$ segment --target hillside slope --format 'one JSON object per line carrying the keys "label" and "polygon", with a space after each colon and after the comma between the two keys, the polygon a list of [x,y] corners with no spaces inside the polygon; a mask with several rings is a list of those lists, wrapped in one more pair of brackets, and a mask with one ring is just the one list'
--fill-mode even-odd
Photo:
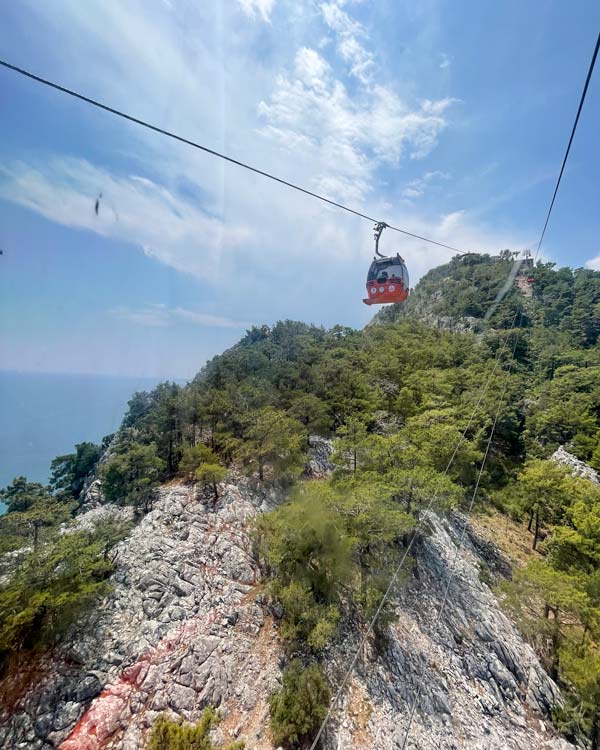
{"label": "hillside slope", "polygon": [[[404,308],[386,308],[361,332],[338,326],[329,330],[292,321],[251,329],[236,346],[211,360],[185,388],[171,382],[132,397],[120,430],[97,446],[86,442],[53,462],[49,488],[19,477],[1,492],[9,510],[0,520],[0,747],[144,749],[156,727],[183,736],[176,717],[199,722],[204,707],[222,709],[222,724],[212,732],[215,744],[243,735],[250,749],[309,747],[367,622],[379,612],[374,632],[325,734],[325,747],[398,747],[415,691],[424,677],[410,740],[416,748],[566,748],[556,732],[591,750],[600,748],[600,536],[600,487],[570,471],[580,461],[600,470],[600,273],[538,265],[531,297],[504,285],[514,259],[507,252],[498,258],[469,255],[428,273]],[[493,509],[517,525],[528,554],[514,566],[472,529],[451,573],[464,512],[474,499],[478,510]],[[377,607],[405,553],[404,571],[381,610]],[[438,628],[437,619],[447,584],[449,595]],[[562,445],[566,468],[551,458]],[[484,313],[496,302],[488,322]]]}
{"label": "hillside slope", "polygon": [[[254,560],[248,524],[258,511],[269,509],[277,499],[240,479],[225,486],[217,505],[196,486],[174,485],[162,490],[154,508],[118,547],[113,593],[69,635],[67,642],[50,656],[15,673],[1,684],[4,709],[1,716],[0,747],[37,750],[132,750],[146,746],[149,728],[160,712],[194,721],[206,705],[218,706],[225,720],[218,731],[226,739],[243,737],[249,750],[271,750],[273,746],[268,729],[268,698],[280,678],[280,665],[285,656],[273,615],[261,590],[261,574]],[[431,749],[502,747],[523,750],[567,748],[555,736],[547,717],[560,695],[529,646],[524,643],[479,575],[481,566],[495,565],[493,551],[482,557],[483,544],[468,543],[461,558],[441,628],[434,626],[463,518],[444,520],[430,516],[431,535],[420,542],[409,584],[398,591],[393,602],[398,618],[383,649],[372,643],[359,661],[349,689],[326,734],[325,748],[398,748],[417,685],[422,684],[422,702],[408,747]],[[349,621],[325,658],[326,669],[334,686],[352,659],[360,628],[351,631]],[[92,523],[97,510],[80,517],[82,522]]]}

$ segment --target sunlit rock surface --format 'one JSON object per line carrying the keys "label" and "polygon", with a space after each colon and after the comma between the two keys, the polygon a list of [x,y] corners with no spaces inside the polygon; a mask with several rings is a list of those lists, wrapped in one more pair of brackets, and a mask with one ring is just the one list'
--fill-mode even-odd
{"label": "sunlit rock surface", "polygon": [[[224,719],[220,731],[235,736],[241,723],[254,748],[271,747],[262,732],[267,723],[267,700],[279,677],[280,646],[273,620],[256,600],[259,595],[260,574],[252,555],[248,523],[256,513],[269,507],[272,500],[243,482],[224,486],[219,501],[198,495],[192,486],[174,485],[163,489],[155,507],[119,546],[113,592],[69,638],[68,644],[43,663],[29,665],[2,684],[4,709],[0,721],[0,748],[61,748],[65,750],[95,750],[101,748],[142,749],[146,732],[159,711],[195,720],[205,705],[220,706]],[[92,510],[79,519],[86,526],[100,510]]]}
{"label": "sunlit rock surface", "polygon": [[597,484],[600,484],[600,475],[593,468],[570,453],[561,445],[551,456],[552,460],[567,467],[573,476],[587,479]]}
{"label": "sunlit rock surface", "polygon": [[[248,750],[272,750],[268,726],[268,696],[279,683],[283,651],[263,594],[259,570],[252,553],[251,523],[256,514],[272,508],[278,499],[239,477],[223,487],[217,503],[191,485],[173,484],[162,489],[153,509],[119,546],[113,592],[70,634],[67,644],[41,662],[23,663],[0,682],[0,749],[63,750],[143,750],[149,729],[159,712],[196,721],[207,704],[219,708],[224,718],[215,739],[244,738]],[[443,520],[433,515],[428,519],[429,533],[415,544],[415,561],[392,597],[398,617],[384,640],[368,640],[324,735],[325,750],[402,749],[412,702],[420,692],[405,750],[564,750],[570,746],[554,734],[548,717],[552,705],[561,700],[557,689],[501,609],[494,594],[480,578],[482,569],[503,576],[511,567],[494,547],[468,531],[454,574],[450,576],[464,519],[457,515]],[[359,644],[358,624],[346,620],[339,639],[326,655],[324,664],[335,692]],[[328,444],[317,441],[307,475],[320,478],[330,470]],[[84,527],[105,514],[120,511],[95,508],[79,518]],[[448,581],[448,598],[441,617],[440,607]]]}
{"label": "sunlit rock surface", "polygon": [[[398,618],[391,627],[387,638],[375,648],[372,642],[358,661],[350,685],[326,734],[326,750],[337,748],[403,748],[411,706],[417,697],[416,709],[405,747],[412,750],[560,750],[572,747],[556,736],[548,719],[552,706],[561,700],[559,690],[541,667],[537,658],[499,607],[496,597],[480,577],[482,565],[497,570],[501,567],[496,550],[485,551],[486,545],[468,533],[451,575],[464,519],[458,515],[446,521],[433,515],[429,519],[431,534],[419,541],[415,552],[416,564],[405,585],[400,587],[393,598]],[[357,647],[356,633],[348,632],[346,640],[329,664],[328,672],[333,684],[338,684]],[[440,607],[449,582],[448,596],[441,616]]]}

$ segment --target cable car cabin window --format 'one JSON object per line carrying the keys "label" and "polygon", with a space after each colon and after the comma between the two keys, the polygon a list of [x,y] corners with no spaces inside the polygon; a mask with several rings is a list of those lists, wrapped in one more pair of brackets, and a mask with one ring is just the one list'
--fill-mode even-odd
{"label": "cable car cabin window", "polygon": [[375,281],[382,283],[388,280],[395,279],[403,282],[405,288],[408,288],[408,276],[405,265],[396,258],[387,258],[373,261],[369,270],[367,281]]}

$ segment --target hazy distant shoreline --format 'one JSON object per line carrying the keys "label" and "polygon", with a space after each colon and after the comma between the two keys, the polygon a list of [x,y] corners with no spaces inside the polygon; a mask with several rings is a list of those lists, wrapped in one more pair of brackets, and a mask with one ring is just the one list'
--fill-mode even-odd
{"label": "hazy distant shoreline", "polygon": [[31,481],[48,482],[50,463],[55,456],[70,452],[75,443],[86,441],[98,442],[105,435],[116,431],[123,417],[127,403],[135,391],[151,389],[163,379],[112,375],[18,372],[10,370],[0,370],[0,487],[6,486],[14,476],[25,475]]}

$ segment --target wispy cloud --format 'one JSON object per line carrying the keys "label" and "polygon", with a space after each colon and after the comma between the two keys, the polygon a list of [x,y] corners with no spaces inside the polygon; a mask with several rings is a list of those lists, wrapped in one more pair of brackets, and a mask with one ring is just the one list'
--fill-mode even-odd
{"label": "wispy cloud", "polygon": [[275,4],[275,0],[238,0],[239,4],[246,15],[250,17],[254,17],[259,16],[264,22],[270,22],[270,16]]}
{"label": "wispy cloud", "polygon": [[168,327],[169,319],[162,305],[149,305],[141,309],[133,310],[124,306],[120,306],[113,308],[109,311],[111,315],[121,320],[148,327]]}
{"label": "wispy cloud", "polygon": [[251,323],[205,313],[198,312],[180,307],[170,310],[172,317],[186,320],[196,324],[209,327],[230,328],[234,328],[243,329],[251,327]]}
{"label": "wispy cloud", "polygon": [[276,85],[269,99],[260,103],[258,110],[265,123],[260,132],[289,152],[301,150],[307,160],[318,168],[312,184],[332,197],[357,202],[366,200],[372,190],[376,170],[383,164],[397,165],[402,157],[423,158],[434,148],[440,133],[447,125],[445,113],[453,100],[424,101],[412,110],[391,90],[381,85],[366,87],[357,95],[350,96],[342,80],[335,76],[330,65],[315,49],[301,47],[296,54],[292,71],[277,77]]}
{"label": "wispy cloud", "polygon": [[440,69],[445,70],[449,69],[451,65],[451,60],[450,58],[447,54],[443,53],[441,55]]}
{"label": "wispy cloud", "polygon": [[[66,1],[59,18],[50,5],[24,0],[41,27],[60,40],[62,54],[48,60],[48,75],[106,101],[287,178],[411,230],[471,249],[507,247],[514,238],[496,233],[466,210],[452,226],[431,207],[427,215],[404,203],[401,210],[387,202],[398,187],[388,177],[393,170],[395,180],[409,164],[432,153],[450,123],[454,98],[415,100],[413,82],[379,74],[378,55],[367,28],[352,18],[350,3],[322,2],[316,15],[290,0],[278,0],[290,13],[274,13],[274,0],[243,0],[230,4],[172,4],[132,1],[128,4]],[[155,135],[112,121],[105,149],[114,157],[101,165],[66,155],[22,156],[21,161],[8,164],[0,174],[0,195],[59,223],[124,241],[166,264],[212,284],[221,302],[241,301],[266,319],[282,314],[306,315],[307,302],[299,290],[314,287],[314,264],[346,262],[349,274],[370,257],[371,227],[276,184]],[[404,241],[400,250],[410,260],[414,278],[439,260],[422,243]],[[92,206],[99,191],[118,214],[118,222],[110,209],[96,216]],[[243,12],[273,24],[239,23]],[[161,325],[157,314],[145,312],[147,324]],[[264,34],[268,34],[270,56],[263,55]],[[335,301],[335,315],[344,314]],[[87,66],[74,64],[85,57]],[[325,32],[331,42],[321,44]]]}
{"label": "wispy cloud", "polygon": [[423,174],[422,177],[411,180],[402,191],[401,195],[408,199],[418,198],[423,196],[429,186],[436,182],[443,181],[450,179],[450,174],[440,171],[431,171]]}
{"label": "wispy cloud", "polygon": [[585,262],[585,268],[592,270],[600,271],[600,255],[590,259]]}
{"label": "wispy cloud", "polygon": [[246,329],[251,327],[250,323],[179,307],[171,308],[159,303],[145,306],[139,309],[134,309],[124,306],[119,306],[110,310],[111,315],[123,320],[136,324],[149,327],[166,327],[182,321],[205,327],[220,328]]}
{"label": "wispy cloud", "polygon": [[[134,243],[142,247],[145,253],[168,265],[201,278],[215,278],[222,251],[237,247],[248,241],[250,231],[239,225],[225,223],[210,216],[196,205],[174,195],[164,187],[146,178],[134,175],[118,176],[85,160],[67,157],[55,158],[32,165],[17,161],[0,168],[0,197],[27,207],[54,221],[69,227],[89,230],[105,236]],[[93,210],[100,188],[103,196],[98,214]]]}
{"label": "wispy cloud", "polygon": [[348,15],[342,8],[343,3],[338,2],[321,3],[321,11],[326,24],[336,35],[337,50],[343,60],[350,64],[350,73],[365,85],[371,83],[375,66],[373,53],[366,48],[365,44],[369,42],[369,35],[363,26]]}

